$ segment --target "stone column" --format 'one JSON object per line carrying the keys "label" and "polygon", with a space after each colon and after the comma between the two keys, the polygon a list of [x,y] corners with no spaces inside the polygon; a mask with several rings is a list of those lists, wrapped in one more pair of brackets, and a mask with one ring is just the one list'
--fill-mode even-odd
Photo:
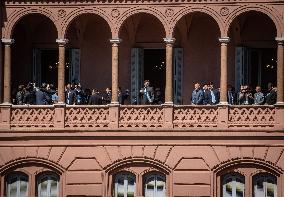
{"label": "stone column", "polygon": [[277,51],[277,104],[284,105],[284,69],[284,45],[284,37],[277,37],[276,40],[278,44]]}
{"label": "stone column", "polygon": [[120,41],[121,43],[121,39],[117,38],[113,38],[115,39],[110,39],[110,43],[112,44],[112,99],[111,104],[119,104],[118,99],[118,73],[119,59],[118,54],[119,56],[119,50],[118,48]]}
{"label": "stone column", "polygon": [[221,66],[220,83],[220,104],[228,104],[227,99],[227,66],[228,68],[227,61],[227,44],[229,43],[230,39],[229,37],[223,37],[218,39],[221,44]]}
{"label": "stone column", "polygon": [[7,39],[3,38],[2,41],[4,44],[4,95],[3,102],[6,103],[11,103],[11,44],[15,43],[14,42],[14,39]]}
{"label": "stone column", "polygon": [[165,95],[165,104],[173,104],[173,45],[175,41],[175,39],[173,38],[164,38],[164,42],[166,43],[166,78]]}
{"label": "stone column", "polygon": [[59,56],[58,73],[58,97],[59,95],[58,103],[60,104],[65,103],[65,47],[68,42],[68,40],[66,39],[57,39],[56,42],[58,43],[59,47]]}

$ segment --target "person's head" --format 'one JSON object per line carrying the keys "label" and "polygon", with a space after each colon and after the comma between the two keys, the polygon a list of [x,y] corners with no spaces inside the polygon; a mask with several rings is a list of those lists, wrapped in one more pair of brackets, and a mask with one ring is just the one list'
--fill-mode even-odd
{"label": "person's head", "polygon": [[23,91],[24,89],[24,85],[19,85],[18,87],[18,91]]}
{"label": "person's head", "polygon": [[270,83],[272,82],[268,83],[268,87],[267,85],[269,92],[272,88],[273,90],[273,86],[274,87],[272,83]]}
{"label": "person's head", "polygon": [[194,88],[196,89],[194,90],[199,90],[200,88],[200,84],[199,83],[195,83]]}
{"label": "person's head", "polygon": [[144,86],[147,87],[150,85],[150,81],[148,80],[144,80]]}
{"label": "person's head", "polygon": [[111,93],[111,88],[109,87],[107,87],[106,90],[107,93]]}
{"label": "person's head", "polygon": [[70,90],[69,89],[71,88],[71,84],[69,82],[66,86],[66,89]]}
{"label": "person's head", "polygon": [[208,89],[208,85],[206,84],[204,84],[203,89],[203,90],[207,90]]}
{"label": "person's head", "polygon": [[211,81],[208,85],[208,87],[210,90],[214,89],[213,81],[212,83]]}
{"label": "person's head", "polygon": [[260,86],[256,86],[255,92],[256,91],[257,92],[261,92],[261,87]]}

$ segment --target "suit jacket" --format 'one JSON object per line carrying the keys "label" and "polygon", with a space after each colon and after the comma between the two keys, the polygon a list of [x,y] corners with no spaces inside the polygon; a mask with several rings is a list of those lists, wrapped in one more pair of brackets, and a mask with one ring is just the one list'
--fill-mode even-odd
{"label": "suit jacket", "polygon": [[145,87],[141,89],[140,93],[142,98],[141,99],[141,104],[148,105],[153,103],[154,99],[154,88],[152,87],[147,86],[149,87]]}
{"label": "suit jacket", "polygon": [[277,99],[277,93],[273,88],[266,96],[266,103],[269,105],[274,105],[276,103]]}
{"label": "suit jacket", "polygon": [[199,89],[200,90],[193,90],[192,94],[191,103],[197,105],[201,105],[203,104],[204,96],[203,90]]}
{"label": "suit jacket", "polygon": [[66,100],[66,104],[71,105],[75,104],[76,98],[76,94],[74,90],[67,90],[65,94]]}
{"label": "suit jacket", "polygon": [[38,90],[37,92],[36,90],[36,104],[39,105],[48,105],[51,101],[51,99],[46,91],[42,90]]}
{"label": "suit jacket", "polygon": [[98,94],[93,94],[95,95],[91,95],[89,101],[89,103],[87,104],[92,105],[102,105],[102,99],[100,95]]}

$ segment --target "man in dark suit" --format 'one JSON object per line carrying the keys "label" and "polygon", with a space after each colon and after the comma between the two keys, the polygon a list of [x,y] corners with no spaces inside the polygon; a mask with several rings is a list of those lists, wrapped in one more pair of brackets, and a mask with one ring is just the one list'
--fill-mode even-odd
{"label": "man in dark suit", "polygon": [[193,90],[191,99],[191,103],[194,105],[202,105],[204,100],[204,93],[202,89],[200,88],[200,84],[198,83],[197,82],[194,86],[195,89]]}
{"label": "man in dark suit", "polygon": [[105,93],[103,95],[103,104],[106,105],[111,103],[112,97],[112,91],[110,87],[108,87],[107,89],[106,87]]}
{"label": "man in dark suit", "polygon": [[92,105],[102,105],[102,97],[100,95],[98,90],[92,90],[92,95],[90,96],[89,103],[87,104]]}
{"label": "man in dark suit", "polygon": [[144,83],[144,87],[140,90],[140,94],[142,99],[141,104],[146,105],[152,104],[154,100],[154,91],[153,87],[150,87],[150,82],[149,80],[145,80]]}
{"label": "man in dark suit", "polygon": [[76,93],[74,89],[74,88],[73,84],[72,86],[69,84],[67,84],[65,96],[66,96],[66,104],[70,105],[74,105],[76,100]]}
{"label": "man in dark suit", "polygon": [[209,101],[210,105],[215,105],[219,103],[220,98],[220,94],[218,89],[214,89],[214,86],[212,82],[210,83],[209,83],[208,87],[210,94],[209,99],[210,97]]}
{"label": "man in dark suit", "polygon": [[36,104],[39,105],[49,105],[47,104],[51,103],[51,99],[48,94],[46,89],[47,85],[45,84],[43,84],[40,89],[39,88],[36,92]]}
{"label": "man in dark suit", "polygon": [[270,105],[274,105],[276,103],[277,99],[277,90],[273,85],[272,83],[268,83],[268,92],[266,96],[266,104]]}

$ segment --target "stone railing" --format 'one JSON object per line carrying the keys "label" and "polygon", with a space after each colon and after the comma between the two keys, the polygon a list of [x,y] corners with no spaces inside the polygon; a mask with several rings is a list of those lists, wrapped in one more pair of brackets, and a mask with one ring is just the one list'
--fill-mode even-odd
{"label": "stone railing", "polygon": [[0,107],[0,129],[5,130],[11,130],[20,128],[37,129],[41,128],[46,130],[50,129],[54,130],[58,129],[81,130],[87,129],[94,130],[112,130],[159,129],[173,129],[173,130],[198,128],[215,130],[235,128],[239,129],[252,128],[258,129],[265,128],[271,128],[284,130],[284,106],[230,106],[226,105],[210,106],[195,106],[191,105],[183,106],[159,105],[141,106],[136,105],[134,106],[119,106],[115,105],[103,106],[69,106],[63,105],[41,106],[15,106],[2,104]]}

